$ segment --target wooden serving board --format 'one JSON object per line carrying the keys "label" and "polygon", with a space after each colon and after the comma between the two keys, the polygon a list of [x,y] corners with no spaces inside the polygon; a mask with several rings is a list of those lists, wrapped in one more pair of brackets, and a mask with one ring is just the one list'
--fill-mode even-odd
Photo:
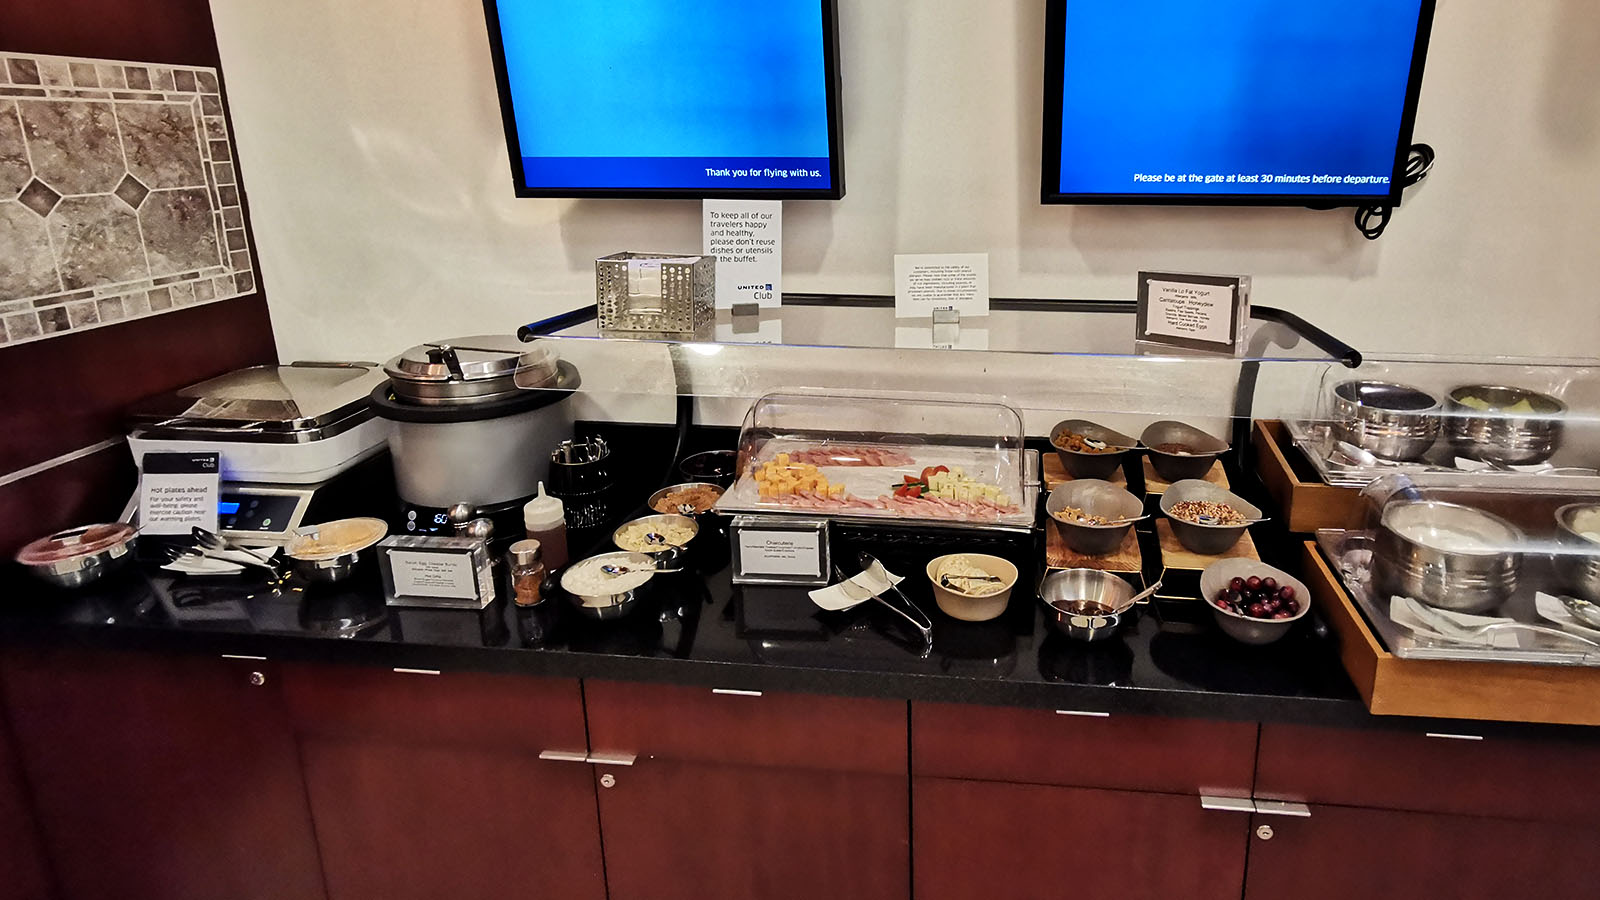
{"label": "wooden serving board", "polygon": [[[1063,483],[1073,480],[1072,476],[1067,472],[1058,455],[1051,450],[1041,454],[1042,458],[1042,476],[1046,493]],[[1127,480],[1124,470],[1119,466],[1107,480],[1113,484],[1126,488]]]}
{"label": "wooden serving board", "polygon": [[[1162,495],[1171,484],[1159,475],[1155,470],[1148,457],[1144,456],[1142,460],[1146,495]],[[1204,480],[1225,489],[1230,489],[1230,484],[1226,476],[1222,463],[1219,459],[1214,462],[1213,467],[1204,475]]]}
{"label": "wooden serving board", "polygon": [[1125,537],[1122,546],[1113,552],[1102,556],[1090,556],[1078,553],[1069,547],[1059,529],[1052,524],[1046,524],[1047,535],[1045,551],[1045,560],[1047,567],[1052,569],[1089,568],[1118,573],[1142,573],[1142,556],[1136,531],[1130,528]]}
{"label": "wooden serving board", "polygon": [[1236,544],[1223,554],[1212,556],[1197,554],[1185,548],[1177,539],[1168,520],[1163,518],[1156,521],[1156,527],[1164,568],[1198,571],[1221,559],[1240,558],[1260,561],[1260,557],[1251,535],[1247,529]]}
{"label": "wooden serving board", "polygon": [[1600,667],[1438,660],[1408,660],[1392,655],[1372,632],[1337,576],[1313,540],[1303,543],[1303,577],[1314,602],[1337,635],[1341,660],[1371,714],[1592,726],[1600,725]]}

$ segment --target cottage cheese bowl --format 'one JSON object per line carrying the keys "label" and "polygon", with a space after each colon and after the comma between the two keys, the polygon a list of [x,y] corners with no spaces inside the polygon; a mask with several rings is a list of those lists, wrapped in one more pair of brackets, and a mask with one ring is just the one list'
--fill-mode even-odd
{"label": "cottage cheese bowl", "polygon": [[1468,506],[1437,501],[1409,501],[1389,504],[1383,511],[1374,544],[1372,568],[1373,584],[1385,600],[1390,596],[1406,596],[1439,608],[1465,612],[1480,612],[1500,605],[1517,590],[1526,537],[1520,529],[1499,516]]}
{"label": "cottage cheese bowl", "polygon": [[655,560],[642,553],[619,551],[590,557],[572,564],[563,573],[560,580],[561,587],[581,613],[595,619],[612,619],[624,616],[638,605],[640,590],[652,580],[657,570]]}

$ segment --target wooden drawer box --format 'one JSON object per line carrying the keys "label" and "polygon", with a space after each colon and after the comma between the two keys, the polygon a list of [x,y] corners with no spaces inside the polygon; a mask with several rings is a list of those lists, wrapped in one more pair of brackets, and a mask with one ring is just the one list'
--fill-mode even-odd
{"label": "wooden drawer box", "polygon": [[712,688],[598,681],[584,681],[584,692],[592,750],[597,754],[627,754],[668,760],[904,775],[906,771],[906,709],[904,701],[836,697],[793,693],[730,691]]}
{"label": "wooden drawer box", "polygon": [[1249,797],[1252,785],[1258,725],[1250,723],[1124,715],[1097,716],[1045,709],[1022,709],[931,703],[912,703],[912,768],[914,775],[1084,787]]}
{"label": "wooden drawer box", "polygon": [[285,664],[282,668],[282,687],[294,728],[301,734],[393,740],[402,743],[521,749],[535,752],[548,749],[580,751],[587,749],[582,697],[578,680],[460,672],[423,674],[371,667],[301,664]]}
{"label": "wooden drawer box", "polygon": [[1300,802],[1600,825],[1600,807],[1593,800],[1600,787],[1600,742],[1489,736],[1474,741],[1473,735],[1430,736],[1425,731],[1349,730],[1268,723],[1262,726],[1256,796]]}
{"label": "wooden drawer box", "polygon": [[1361,522],[1363,510],[1359,490],[1331,486],[1324,483],[1303,459],[1300,450],[1295,447],[1283,422],[1276,420],[1254,420],[1252,431],[1252,443],[1256,452],[1257,468],[1270,496],[1281,510],[1290,532],[1310,534],[1321,528],[1338,528],[1357,527]]}

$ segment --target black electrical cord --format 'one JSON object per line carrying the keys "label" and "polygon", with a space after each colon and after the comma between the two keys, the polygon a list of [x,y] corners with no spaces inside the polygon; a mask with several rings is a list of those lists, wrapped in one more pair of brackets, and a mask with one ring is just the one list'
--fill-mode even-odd
{"label": "black electrical cord", "polygon": [[[1435,162],[1436,154],[1433,148],[1424,142],[1411,145],[1401,187],[1401,191],[1418,183],[1428,175]],[[1358,208],[1355,212],[1355,225],[1367,240],[1375,240],[1382,235],[1388,224],[1392,210],[1390,205],[1372,205]]]}

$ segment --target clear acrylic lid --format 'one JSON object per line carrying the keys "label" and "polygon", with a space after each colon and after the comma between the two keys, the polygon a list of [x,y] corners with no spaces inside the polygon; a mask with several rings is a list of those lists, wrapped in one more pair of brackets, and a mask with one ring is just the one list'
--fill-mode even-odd
{"label": "clear acrylic lid", "polygon": [[1348,589],[1391,651],[1404,658],[1490,660],[1572,665],[1600,665],[1600,476],[1558,478],[1512,472],[1491,479],[1467,472],[1390,473],[1363,489],[1364,527],[1347,532],[1324,531],[1317,538],[1340,567]]}
{"label": "clear acrylic lid", "polygon": [[717,504],[719,512],[784,513],[866,520],[896,520],[955,525],[1026,528],[1032,525],[1037,491],[1029,485],[1021,414],[1003,403],[944,395],[877,395],[792,391],[765,394],[750,407],[740,432],[738,478]]}

